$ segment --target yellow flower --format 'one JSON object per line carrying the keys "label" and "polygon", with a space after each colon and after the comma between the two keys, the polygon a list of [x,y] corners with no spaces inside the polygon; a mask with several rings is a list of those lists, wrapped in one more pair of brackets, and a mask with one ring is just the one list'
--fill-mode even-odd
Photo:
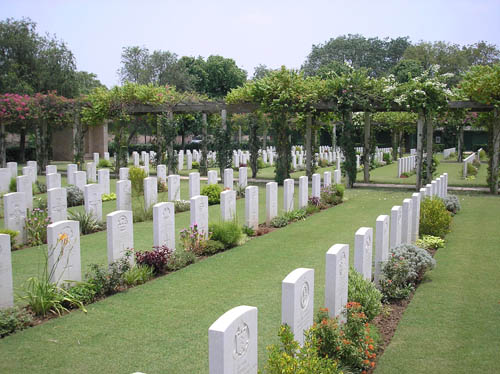
{"label": "yellow flower", "polygon": [[59,241],[64,242],[62,243],[67,244],[69,240],[68,235],[66,233],[62,233],[58,235],[58,237]]}

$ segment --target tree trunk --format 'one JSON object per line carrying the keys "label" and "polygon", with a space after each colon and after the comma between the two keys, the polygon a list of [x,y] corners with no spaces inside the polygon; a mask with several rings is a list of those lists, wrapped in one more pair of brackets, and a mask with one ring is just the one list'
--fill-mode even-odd
{"label": "tree trunk", "polygon": [[463,162],[464,141],[464,126],[462,125],[463,126],[459,126],[458,135],[458,142],[457,157],[458,155],[457,161],[459,162]]}
{"label": "tree trunk", "polygon": [[392,130],[392,158],[394,162],[396,162],[398,157],[398,149],[397,151],[398,143],[398,132],[394,127]]}
{"label": "tree trunk", "polygon": [[263,130],[263,149],[266,149],[267,138],[267,134],[268,130],[266,125]]}
{"label": "tree trunk", "polygon": [[422,168],[423,146],[423,133],[425,118],[423,111],[419,111],[418,115],[417,128],[417,144],[416,167],[416,191],[418,192],[422,186]]}
{"label": "tree trunk", "polygon": [[239,125],[238,132],[238,144],[241,145],[242,141],[242,132],[241,125]]}
{"label": "tree trunk", "polygon": [[25,152],[26,148],[26,127],[24,126],[22,126],[20,130],[20,143],[19,147],[20,149],[20,153],[19,157],[20,157],[19,161],[21,164],[25,164],[26,162],[26,156]]}
{"label": "tree trunk", "polygon": [[161,124],[159,120],[158,119],[158,115],[155,116],[156,122],[156,137],[157,151],[156,149],[157,154],[155,158],[155,162],[157,166],[161,163],[163,156],[162,156],[164,151],[163,146],[164,141],[161,137]]}
{"label": "tree trunk", "polygon": [[426,146],[427,156],[426,183],[428,184],[432,182],[433,177],[432,172],[432,168],[433,146],[433,125],[432,121],[431,114],[426,115],[427,138],[427,142]]}
{"label": "tree trunk", "polygon": [[47,146],[48,140],[47,141],[48,135],[48,125],[46,120],[41,120],[40,127],[39,141],[40,153],[40,157],[37,159],[38,163],[38,174],[42,174],[48,164],[48,150]]}
{"label": "tree trunk", "polygon": [[500,117],[497,108],[494,112],[494,117],[492,125],[492,133],[493,137],[492,141],[493,149],[491,153],[492,155],[490,165],[491,163],[489,180],[490,188],[490,192],[495,195],[499,194],[498,193],[499,183],[499,174],[500,152]]}
{"label": "tree trunk", "polygon": [[369,112],[364,112],[364,151],[363,149],[364,156],[364,182],[369,184],[370,180],[370,146],[371,124],[371,116]]}
{"label": "tree trunk", "polygon": [[0,127],[0,166],[3,168],[7,167],[6,166],[6,143],[5,124],[1,122]]}
{"label": "tree trunk", "polygon": [[[168,139],[167,148],[168,155],[167,162],[167,171],[168,175],[171,175],[175,173],[176,165],[175,166],[176,160],[174,160],[174,145],[175,137],[173,136],[172,135],[171,139]],[[173,112],[168,112],[168,118],[169,122],[168,126],[172,126],[173,124]]]}
{"label": "tree trunk", "polygon": [[288,138],[288,121],[286,115],[282,115],[277,118],[273,118],[273,126],[275,127],[276,139],[276,146],[277,154],[275,174],[275,179],[278,184],[282,185],[284,180],[290,177],[290,153],[291,149],[290,144]]}
{"label": "tree trunk", "polygon": [[[74,121],[73,134],[74,138],[73,143],[73,161],[77,166],[78,170],[82,170],[82,167],[84,163],[84,136],[82,126],[80,119],[80,109],[78,105],[74,113]],[[119,153],[119,141],[114,141],[117,146],[116,152]]]}
{"label": "tree trunk", "polygon": [[336,123],[333,123],[332,130],[332,148],[334,152],[335,152],[337,140],[336,135]]}
{"label": "tree trunk", "polygon": [[400,158],[404,157],[404,131],[402,130],[401,129],[398,133],[398,138],[399,156]]}
{"label": "tree trunk", "polygon": [[306,174],[310,180],[312,177],[313,170],[312,163],[312,128],[312,115],[308,114],[306,120],[306,129],[305,133],[306,149]]}
{"label": "tree trunk", "polygon": [[345,158],[344,166],[346,174],[346,188],[352,188],[356,180],[357,169],[356,164],[356,153],[354,145],[354,130],[352,122],[352,112],[343,112],[343,121],[344,123],[341,141],[341,145]]}
{"label": "tree trunk", "polygon": [[207,126],[208,128],[207,119],[207,115],[206,113],[202,113],[202,139],[203,137],[202,144],[202,154],[200,166],[200,175],[205,176],[209,175],[208,174],[208,162],[207,155],[208,157],[208,152],[207,147],[208,149],[207,141],[208,143],[207,134]]}

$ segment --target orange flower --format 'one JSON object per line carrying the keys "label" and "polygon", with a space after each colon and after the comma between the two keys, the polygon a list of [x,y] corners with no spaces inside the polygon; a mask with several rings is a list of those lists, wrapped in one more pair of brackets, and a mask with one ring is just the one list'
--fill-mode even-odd
{"label": "orange flower", "polygon": [[363,364],[367,365],[371,362],[369,360],[363,360]]}
{"label": "orange flower", "polygon": [[372,368],[375,367],[375,362],[371,362],[370,364]]}
{"label": "orange flower", "polygon": [[367,347],[371,350],[375,349],[374,348],[372,344],[371,344]]}

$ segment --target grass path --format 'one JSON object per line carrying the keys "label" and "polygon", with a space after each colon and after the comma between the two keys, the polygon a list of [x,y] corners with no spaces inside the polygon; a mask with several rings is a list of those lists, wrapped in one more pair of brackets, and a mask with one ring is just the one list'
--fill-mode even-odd
{"label": "grass path", "polygon": [[500,243],[500,201],[498,197],[485,196],[481,197],[472,195],[461,199],[462,212],[454,218],[452,232],[448,235],[446,248],[439,250],[436,255],[437,267],[427,275],[426,280],[418,289],[403,317],[392,341],[379,362],[376,374],[403,373],[419,374],[438,373],[499,373],[500,345],[500,259],[499,255]]}
{"label": "grass path", "polygon": [[[171,274],[89,306],[87,315],[78,311],[0,340],[0,373],[88,373],[92,372],[113,373],[129,373],[140,371],[150,374],[159,373],[208,373],[208,327],[227,310],[238,305],[250,305],[259,307],[259,359],[261,369],[266,358],[266,346],[276,341],[280,317],[281,282],[288,273],[298,267],[315,268],[315,311],[323,305],[325,253],[334,243],[349,243],[351,247],[351,264],[354,233],[361,226],[374,226],[377,215],[388,214],[392,206],[400,203],[409,194],[397,191],[348,190],[348,202],[310,217],[306,221],[298,222],[259,238],[255,238],[244,245],[214,256]],[[96,253],[105,258],[105,236],[96,235]],[[21,251],[13,254],[16,270],[24,266]],[[144,240],[150,240],[152,234],[145,225]]]}

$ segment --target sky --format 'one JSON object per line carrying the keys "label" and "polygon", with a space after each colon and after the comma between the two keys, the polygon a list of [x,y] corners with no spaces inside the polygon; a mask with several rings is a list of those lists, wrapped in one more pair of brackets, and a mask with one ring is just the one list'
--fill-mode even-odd
{"label": "sky", "polygon": [[360,34],[366,37],[393,38],[409,35],[411,42],[441,40],[462,45],[471,44],[482,40],[500,46],[500,0],[433,0],[352,0],[268,1],[254,0],[241,1],[195,0],[160,1],[148,0],[0,0],[0,19],[27,17],[36,22],[38,34],[49,33],[64,41],[75,56],[78,70],[95,73],[101,82],[109,87],[119,84],[118,71],[123,47],[140,46],[153,50],[171,51],[180,56],[198,56],[221,55],[235,60],[238,66],[246,70],[251,78],[255,66],[262,64],[274,69],[284,65],[289,68],[300,68],[314,45],[323,44],[331,38],[349,34]]}

